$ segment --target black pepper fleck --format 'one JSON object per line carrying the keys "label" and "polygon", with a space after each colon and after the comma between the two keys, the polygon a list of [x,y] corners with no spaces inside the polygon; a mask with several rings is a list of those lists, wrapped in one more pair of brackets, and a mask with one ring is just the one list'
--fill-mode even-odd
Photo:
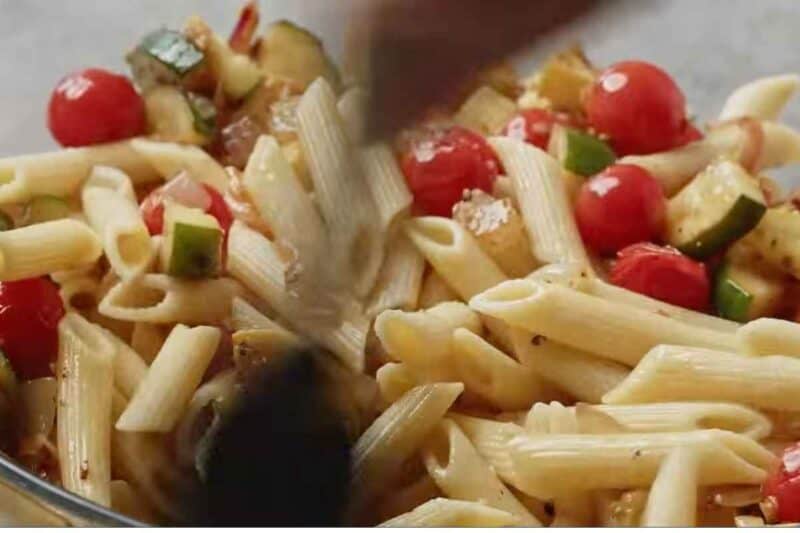
{"label": "black pepper fleck", "polygon": [[542,344],[546,339],[546,337],[542,335],[534,335],[531,340],[531,342],[534,346],[538,346]]}

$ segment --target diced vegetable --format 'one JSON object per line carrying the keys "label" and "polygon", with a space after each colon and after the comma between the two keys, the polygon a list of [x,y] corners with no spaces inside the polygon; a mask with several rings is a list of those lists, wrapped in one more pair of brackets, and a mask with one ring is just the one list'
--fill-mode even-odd
{"label": "diced vegetable", "polygon": [[611,255],[625,247],[639,242],[660,240],[665,221],[666,201],[661,187],[649,173],[640,167],[632,165],[617,164],[609,167],[583,183],[575,203],[575,217],[584,243],[593,251],[602,255]]}
{"label": "diced vegetable", "polygon": [[166,84],[177,85],[187,76],[203,65],[205,58],[205,54],[191,39],[179,32],[162,28],[146,35],[135,49],[127,55],[126,59],[131,67],[134,78],[141,89],[145,91],[159,84]]}
{"label": "diced vegetable", "polygon": [[548,60],[541,72],[538,81],[538,94],[550,101],[554,109],[566,111],[572,113],[583,113],[583,99],[585,93],[595,80],[596,74],[586,59],[581,50],[577,48],[555,56]]}
{"label": "diced vegetable", "polygon": [[216,111],[213,105],[209,100],[196,95],[191,98],[175,86],[161,85],[148,92],[145,97],[145,103],[150,133],[155,135],[159,140],[181,143],[203,145],[210,141],[214,133]]}
{"label": "diced vegetable", "polygon": [[262,69],[271,75],[296,81],[304,88],[319,77],[324,77],[335,89],[341,85],[339,73],[331,60],[326,53],[320,40],[307,30],[285,20],[276,22],[269,26],[262,40],[259,51],[258,62]]}
{"label": "diced vegetable", "polygon": [[236,25],[229,38],[229,45],[234,52],[245,54],[249,52],[253,42],[253,38],[260,19],[260,14],[257,2],[250,0],[241,8]]}
{"label": "diced vegetable", "polygon": [[208,42],[207,53],[212,71],[220,82],[226,96],[230,99],[235,101],[243,99],[254,90],[264,78],[264,74],[261,68],[247,55],[235,53],[222,38],[213,33]]}
{"label": "diced vegetable", "polygon": [[454,121],[461,126],[477,131],[485,135],[493,135],[498,133],[509,121],[517,111],[516,103],[512,100],[489,87],[482,86],[471,94],[469,98],[464,102],[454,117]]}
{"label": "diced vegetable", "polygon": [[223,232],[218,221],[213,217],[196,208],[189,208],[176,203],[170,203],[166,206],[164,216],[165,238],[162,248],[162,270],[170,276],[185,278],[204,278],[218,275],[221,268],[221,248],[223,237]]}
{"label": "diced vegetable", "polygon": [[632,291],[675,305],[703,312],[707,311],[710,303],[710,286],[705,265],[681,254],[673,248],[657,246],[649,243],[639,243],[620,250],[610,275],[611,282]]}
{"label": "diced vegetable", "polygon": [[785,449],[779,461],[764,483],[762,488],[763,494],[766,498],[771,499],[776,508],[776,519],[781,522],[800,522],[800,444],[796,443]]}
{"label": "diced vegetable", "polygon": [[667,241],[686,254],[699,259],[706,259],[719,252],[754,228],[766,211],[766,202],[757,182],[739,164],[726,160],[714,162],[669,202],[667,211],[668,229]]}
{"label": "diced vegetable", "polygon": [[686,123],[684,95],[670,76],[656,65],[640,61],[625,61],[613,65],[604,71],[587,92],[586,111],[589,122],[598,133],[609,137],[615,152],[621,156],[632,154],[647,154],[667,150],[676,146],[681,139]]}
{"label": "diced vegetable", "polygon": [[26,207],[23,216],[23,221],[24,225],[30,225],[66,218],[70,215],[71,210],[66,200],[59,197],[48,195],[34,197]]}
{"label": "diced vegetable", "polygon": [[740,322],[745,322],[773,314],[779,307],[785,287],[781,280],[767,277],[757,272],[727,262],[720,268],[716,279],[714,293],[714,302],[717,312],[721,317]]}
{"label": "diced vegetable", "polygon": [[143,100],[128,78],[102,69],[87,69],[69,75],[60,81],[51,95],[48,108],[48,127],[55,140],[64,147],[79,147],[121,140],[143,134],[146,128],[146,122]]}
{"label": "diced vegetable", "polygon": [[151,235],[161,234],[163,230],[164,216],[164,201],[168,199],[184,206],[198,208],[215,217],[226,234],[233,221],[233,217],[230,212],[222,195],[211,186],[199,183],[186,174],[181,173],[165,185],[152,191],[141,203],[140,208],[144,221]]}
{"label": "diced vegetable", "polygon": [[0,231],[6,231],[14,228],[14,224],[13,219],[6,213],[0,210]]}
{"label": "diced vegetable", "polygon": [[509,121],[504,130],[504,135],[532,144],[544,150],[547,149],[551,134],[555,125],[560,124],[567,126],[577,126],[576,121],[569,115],[540,108],[523,109]]}
{"label": "diced vegetable", "polygon": [[781,271],[800,279],[800,229],[800,212],[790,204],[783,205],[768,209],[756,227],[745,239],[746,243],[754,249],[767,264]]}
{"label": "diced vegetable", "polygon": [[590,176],[601,171],[613,163],[616,158],[615,154],[605,142],[589,134],[574,129],[556,125],[551,133],[548,151],[561,163],[563,167],[571,172],[584,176]]}

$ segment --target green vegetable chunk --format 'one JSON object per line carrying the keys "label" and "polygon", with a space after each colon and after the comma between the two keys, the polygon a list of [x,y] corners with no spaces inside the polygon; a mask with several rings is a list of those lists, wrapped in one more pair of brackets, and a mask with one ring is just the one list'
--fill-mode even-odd
{"label": "green vegetable chunk", "polygon": [[589,134],[567,127],[558,125],[552,130],[548,151],[561,163],[563,167],[571,172],[584,176],[591,176],[601,171],[610,165],[616,160],[616,156],[612,149],[603,141]]}
{"label": "green vegetable chunk", "polygon": [[714,304],[719,315],[724,318],[740,322],[745,322],[774,313],[780,305],[785,286],[782,280],[767,276],[744,267],[727,262],[720,268],[716,278],[714,290]]}
{"label": "green vegetable chunk", "polygon": [[300,84],[304,88],[319,77],[324,77],[336,90],[341,84],[339,74],[334,64],[326,53],[320,40],[309,31],[286,20],[273,23],[266,31],[260,47],[258,61],[263,70],[274,76],[292,80]]}
{"label": "green vegetable chunk", "polygon": [[66,218],[69,216],[71,211],[67,202],[62,198],[49,195],[34,197],[26,207],[23,217],[24,224],[29,225],[41,223]]}
{"label": "green vegetable chunk", "polygon": [[668,242],[684,253],[694,258],[704,260],[723,250],[727,246],[745,235],[757,225],[766,211],[766,201],[756,181],[737,163],[727,160],[720,160],[711,164],[677,195],[669,201],[667,213]]}
{"label": "green vegetable chunk", "polygon": [[223,238],[223,232],[218,222],[213,216],[205,214],[202,210],[172,203],[165,208],[165,239],[161,258],[163,271],[169,275],[184,278],[205,278],[217,276],[221,268],[221,246]]}
{"label": "green vegetable chunk", "polygon": [[149,131],[160,140],[181,143],[203,145],[211,141],[214,132],[216,116],[216,110],[211,102],[201,96],[185,93],[175,86],[161,85],[150,90],[145,97],[145,105]]}
{"label": "green vegetable chunk", "polygon": [[140,43],[126,58],[131,67],[135,81],[144,92],[159,84],[167,84],[176,85],[200,67],[205,62],[205,55],[191,40],[181,33],[173,30],[159,29],[145,36]]}

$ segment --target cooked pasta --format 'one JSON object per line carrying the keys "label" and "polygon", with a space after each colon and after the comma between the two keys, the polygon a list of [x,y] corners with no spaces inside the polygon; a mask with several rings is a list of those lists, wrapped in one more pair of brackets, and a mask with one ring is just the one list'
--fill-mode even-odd
{"label": "cooked pasta", "polygon": [[224,191],[228,181],[227,175],[221,165],[203,150],[195,146],[153,141],[144,139],[131,140],[131,147],[145,160],[165,179],[169,179],[184,171],[191,177],[220,191]]}
{"label": "cooked pasta", "polygon": [[780,75],[757,79],[738,88],[728,97],[719,116],[719,120],[729,120],[744,117],[750,117],[765,120],[776,120],[789,100],[800,87],[800,76],[793,74]]}
{"label": "cooked pasta", "polygon": [[741,344],[741,349],[746,353],[752,355],[780,355],[800,357],[800,326],[796,323],[782,320],[767,318],[761,318],[741,326],[737,331],[737,337]]}
{"label": "cooked pasta", "polygon": [[502,527],[518,525],[519,520],[511,514],[488,506],[481,503],[460,501],[443,498],[435,498],[421,505],[409,512],[395,517],[382,523],[379,527],[417,528],[430,527]]}
{"label": "cooked pasta", "polygon": [[698,470],[699,453],[695,448],[688,446],[675,448],[664,460],[652,485],[642,519],[642,527],[690,527],[695,525],[696,521]]}
{"label": "cooked pasta", "polygon": [[399,234],[392,240],[374,287],[368,299],[366,314],[370,316],[375,316],[385,310],[392,309],[412,310],[417,308],[425,266],[425,259],[405,235]]}

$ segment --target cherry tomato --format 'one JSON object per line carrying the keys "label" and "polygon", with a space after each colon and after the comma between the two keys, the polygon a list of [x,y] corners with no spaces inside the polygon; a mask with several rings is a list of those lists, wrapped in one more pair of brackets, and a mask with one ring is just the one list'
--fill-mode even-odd
{"label": "cherry tomato", "polygon": [[611,282],[632,291],[675,305],[700,311],[708,310],[710,295],[710,284],[705,265],[682,254],[674,248],[658,246],[650,243],[639,243],[625,248],[618,253],[617,258],[610,275]]}
{"label": "cherry tomato", "polygon": [[[164,201],[163,186],[151,192],[142,202],[140,206],[140,211],[150,234],[157,235],[163,233],[164,209]],[[233,217],[222,195],[212,187],[206,184],[201,184],[203,188],[210,197],[211,201],[209,207],[204,211],[215,217],[226,235],[233,222]]]}
{"label": "cherry tomato", "polygon": [[666,200],[660,185],[647,171],[638,166],[626,164],[619,164],[611,166],[583,183],[579,192],[575,207],[575,215],[580,232],[586,245],[598,254],[612,254],[626,246],[637,242],[657,240],[663,231],[665,222]]}
{"label": "cherry tomato", "polygon": [[456,126],[437,133],[431,137],[415,141],[402,158],[401,165],[410,189],[414,196],[415,204],[428,214],[442,216],[451,216],[453,206],[460,200],[465,189],[479,189],[489,192],[500,170],[500,164],[496,156],[483,137],[466,129]]}
{"label": "cherry tomato", "polygon": [[100,69],[88,69],[71,74],[60,81],[51,95],[48,111],[48,125],[52,135],[63,146],[70,147],[83,146],[125,139],[145,133],[146,124],[144,102],[128,78]]}
{"label": "cherry tomato", "polygon": [[678,147],[703,139],[704,137],[703,133],[691,123],[687,122],[678,140],[675,145],[675,147]]}
{"label": "cherry tomato", "polygon": [[640,61],[627,61],[613,65],[603,72],[588,92],[586,103],[588,122],[597,132],[608,136],[615,151],[620,155],[635,154],[646,154],[670,149],[678,143],[686,121],[684,95],[670,76],[655,65]]}
{"label": "cherry tomato", "polygon": [[0,282],[0,345],[15,372],[20,379],[27,380],[52,375],[51,364],[56,359],[58,348],[57,324],[64,315],[64,310],[57,286],[47,278],[32,278],[10,282]]}
{"label": "cherry tomato", "polygon": [[534,145],[542,149],[547,149],[553,127],[557,124],[568,126],[579,126],[579,124],[566,113],[560,113],[538,108],[533,108],[522,111],[511,119],[505,128],[503,134]]}
{"label": "cherry tomato", "polygon": [[777,517],[780,522],[800,522],[800,443],[796,443],[785,450],[782,455],[780,465],[769,475],[762,488],[764,497],[772,497],[777,505]]}

